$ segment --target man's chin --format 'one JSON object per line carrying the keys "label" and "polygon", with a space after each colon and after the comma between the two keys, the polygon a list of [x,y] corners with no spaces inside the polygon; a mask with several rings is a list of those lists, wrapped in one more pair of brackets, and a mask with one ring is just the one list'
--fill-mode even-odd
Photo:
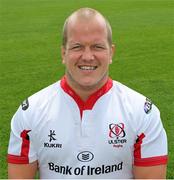
{"label": "man's chin", "polygon": [[89,81],[78,82],[80,88],[84,90],[95,90],[99,88],[100,88],[100,83],[95,81],[95,82],[91,80]]}
{"label": "man's chin", "polygon": [[101,87],[105,84],[108,78],[107,74],[106,74],[101,78],[97,77],[99,78],[89,76],[87,77],[74,77],[73,79],[73,77],[67,70],[66,75],[69,82],[72,87],[72,88],[79,89],[87,91],[95,91]]}

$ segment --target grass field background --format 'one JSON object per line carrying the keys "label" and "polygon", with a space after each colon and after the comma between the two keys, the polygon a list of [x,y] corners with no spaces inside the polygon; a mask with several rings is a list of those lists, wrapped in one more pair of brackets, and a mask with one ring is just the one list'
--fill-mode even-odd
{"label": "grass field background", "polygon": [[169,160],[167,178],[174,178],[174,116],[174,0],[0,0],[0,95],[0,178],[7,178],[7,168],[6,157],[10,128],[10,121],[12,116],[21,102],[27,97],[61,78],[64,73],[64,68],[61,62],[60,54],[61,36],[61,32],[64,20],[69,14],[78,8],[86,6],[95,8],[103,13],[109,20],[113,29],[113,41],[116,45],[117,49],[110,70],[110,76],[115,79],[136,90],[152,99],[155,104],[159,107],[164,126],[167,132],[169,145]]}

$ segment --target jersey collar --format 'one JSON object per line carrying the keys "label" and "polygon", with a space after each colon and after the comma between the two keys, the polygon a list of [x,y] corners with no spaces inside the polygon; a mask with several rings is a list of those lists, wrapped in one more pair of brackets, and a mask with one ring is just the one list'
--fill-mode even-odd
{"label": "jersey collar", "polygon": [[111,78],[108,78],[107,82],[98,90],[92,94],[91,94],[89,98],[84,102],[80,97],[68,84],[65,75],[61,80],[60,84],[62,89],[65,91],[63,92],[65,92],[72,97],[77,104],[79,108],[81,117],[82,118],[83,111],[86,110],[91,110],[93,107],[95,103],[101,96],[105,94],[110,90],[113,85],[113,82]]}

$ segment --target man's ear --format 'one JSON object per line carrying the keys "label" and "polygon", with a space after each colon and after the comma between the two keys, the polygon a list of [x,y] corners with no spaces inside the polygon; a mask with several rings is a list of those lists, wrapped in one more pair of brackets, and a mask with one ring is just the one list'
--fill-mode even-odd
{"label": "man's ear", "polygon": [[62,64],[65,64],[65,47],[63,46],[61,46],[61,52]]}
{"label": "man's ear", "polygon": [[115,46],[116,45],[112,44],[111,49],[111,53],[110,57],[111,55],[110,60],[110,64],[112,64],[112,59],[115,53]]}

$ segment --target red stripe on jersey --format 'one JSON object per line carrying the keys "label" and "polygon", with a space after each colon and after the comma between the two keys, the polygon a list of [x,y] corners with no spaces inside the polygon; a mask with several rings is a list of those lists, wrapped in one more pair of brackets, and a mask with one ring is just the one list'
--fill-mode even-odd
{"label": "red stripe on jersey", "polygon": [[15,155],[8,154],[7,157],[7,159],[8,163],[21,164],[28,164],[29,162],[29,161],[28,157],[24,157]]}
{"label": "red stripe on jersey", "polygon": [[14,155],[8,154],[7,159],[9,163],[25,164],[29,163],[29,159],[28,155],[29,153],[30,143],[28,133],[29,132],[32,130],[23,130],[21,134],[20,135],[20,136],[22,139],[21,152],[19,156],[18,155]]}
{"label": "red stripe on jersey", "polygon": [[167,164],[168,158],[168,156],[166,155],[162,156],[159,156],[147,158],[140,158],[142,159],[135,158],[134,161],[134,165],[137,166],[154,166],[158,165]]}
{"label": "red stripe on jersey", "polygon": [[77,104],[79,108],[81,117],[82,117],[83,111],[84,110],[91,110],[93,107],[95,103],[101,96],[105,94],[110,90],[113,85],[113,83],[112,79],[108,78],[108,81],[98,90],[92,94],[90,96],[85,102],[81,99],[79,95],[75,94],[77,93],[68,85],[65,75],[61,80],[61,83],[60,83],[63,90],[73,98]]}
{"label": "red stripe on jersey", "polygon": [[135,144],[134,145],[134,158],[139,158],[140,160],[141,156],[141,147],[143,140],[144,136],[145,137],[144,133],[143,133],[139,136],[138,137]]}
{"label": "red stripe on jersey", "polygon": [[28,157],[30,144],[28,133],[29,132],[32,130],[24,130],[21,134],[20,136],[22,137],[22,141],[21,154],[22,157]]}

